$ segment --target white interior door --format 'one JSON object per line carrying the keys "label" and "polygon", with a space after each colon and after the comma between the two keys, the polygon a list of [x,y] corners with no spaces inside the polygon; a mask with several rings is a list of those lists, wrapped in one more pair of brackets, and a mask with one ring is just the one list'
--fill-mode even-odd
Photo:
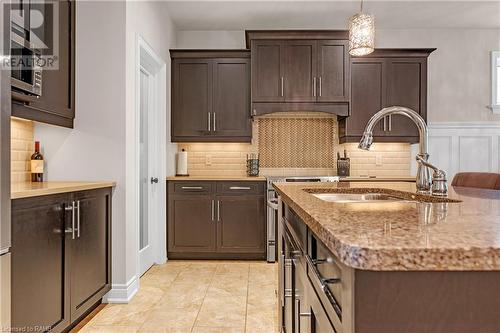
{"label": "white interior door", "polygon": [[156,222],[158,222],[155,206],[157,199],[158,176],[157,145],[155,138],[158,138],[157,129],[157,109],[154,102],[154,78],[146,69],[141,67],[140,74],[140,110],[139,141],[139,169],[140,186],[139,189],[140,197],[139,246],[140,275],[144,274],[155,262],[155,240],[153,236]]}

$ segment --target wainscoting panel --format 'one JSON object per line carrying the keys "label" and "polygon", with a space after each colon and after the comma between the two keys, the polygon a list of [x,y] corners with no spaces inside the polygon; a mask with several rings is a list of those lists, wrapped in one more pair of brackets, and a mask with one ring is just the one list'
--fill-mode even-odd
{"label": "wainscoting panel", "polygon": [[[461,172],[473,171],[482,172],[500,172],[500,123],[431,123],[429,126],[429,147],[430,161],[447,172],[450,181],[456,173]],[[414,147],[415,152],[419,147]]]}

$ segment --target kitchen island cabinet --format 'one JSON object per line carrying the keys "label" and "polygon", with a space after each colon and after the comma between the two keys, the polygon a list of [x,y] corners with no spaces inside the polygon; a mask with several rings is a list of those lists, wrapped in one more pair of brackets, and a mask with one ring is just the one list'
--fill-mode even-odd
{"label": "kitchen island cabinet", "polygon": [[167,181],[168,191],[167,208],[168,243],[167,256],[172,259],[266,259],[265,235],[266,212],[265,207],[265,181],[247,181],[243,180],[223,181],[200,181],[196,180],[180,181]]}
{"label": "kitchen island cabinet", "polygon": [[[500,320],[496,311],[500,305],[498,280],[500,276],[500,267],[497,259],[500,254],[500,247],[495,242],[500,211],[500,193],[491,190],[451,188],[449,198],[439,198],[416,194],[414,183],[298,184],[274,183],[279,196],[280,225],[279,230],[279,280],[280,324],[288,332],[357,332],[395,332],[496,332],[500,326]],[[370,202],[344,202],[326,201],[314,196],[320,194],[341,194],[378,193],[389,195],[402,200]]]}
{"label": "kitchen island cabinet", "polygon": [[89,312],[111,288],[111,187],[83,191],[13,199],[12,204],[12,327],[17,328],[44,327],[54,332],[63,332]]}

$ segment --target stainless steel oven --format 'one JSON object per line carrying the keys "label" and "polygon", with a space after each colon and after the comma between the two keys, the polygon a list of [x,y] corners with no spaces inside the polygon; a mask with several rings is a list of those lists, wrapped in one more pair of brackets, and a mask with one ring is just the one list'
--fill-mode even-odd
{"label": "stainless steel oven", "polygon": [[36,48],[33,44],[15,32],[11,32],[10,38],[11,48],[10,69],[11,67],[11,83],[14,92],[15,92],[37,96],[41,96],[42,92],[42,69],[40,66],[42,53],[40,49]]}

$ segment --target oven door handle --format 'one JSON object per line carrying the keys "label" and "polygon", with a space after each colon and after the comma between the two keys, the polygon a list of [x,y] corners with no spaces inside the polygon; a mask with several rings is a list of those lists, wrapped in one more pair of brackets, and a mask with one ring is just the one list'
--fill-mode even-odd
{"label": "oven door handle", "polygon": [[274,210],[278,210],[278,206],[277,199],[273,200],[268,200],[267,203],[268,207],[272,208]]}
{"label": "oven door handle", "polygon": [[27,94],[20,93],[15,91],[11,91],[11,96],[13,100],[24,103],[28,103],[29,104],[35,101],[40,97]]}

